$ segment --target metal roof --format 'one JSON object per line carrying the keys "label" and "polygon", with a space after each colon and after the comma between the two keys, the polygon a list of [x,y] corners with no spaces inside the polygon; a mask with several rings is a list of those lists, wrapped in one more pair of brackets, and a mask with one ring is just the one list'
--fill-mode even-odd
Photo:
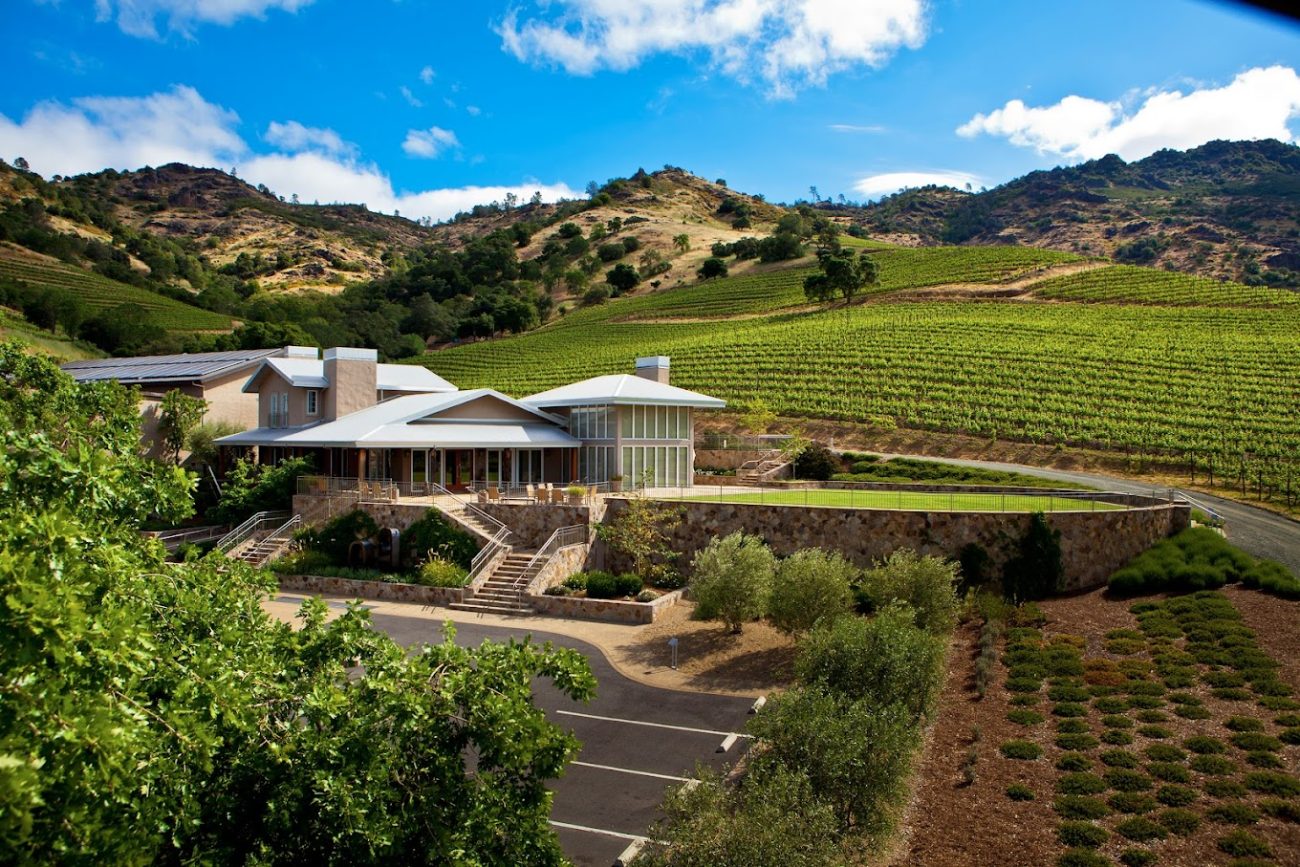
{"label": "metal roof", "polygon": [[[456,386],[426,368],[414,365],[376,364],[376,388],[382,391],[419,393],[454,392],[458,390]],[[325,363],[321,360],[302,358],[268,358],[250,378],[242,390],[249,392],[256,390],[255,384],[265,369],[271,369],[294,387],[317,388],[328,388],[330,383],[325,375]]]}
{"label": "metal roof", "polygon": [[64,363],[61,368],[79,382],[84,382],[113,379],[128,384],[141,384],[203,381],[246,368],[283,353],[283,348],[265,349],[84,360]]}
{"label": "metal roof", "polygon": [[727,405],[723,400],[642,377],[623,374],[601,376],[559,387],[523,398],[524,403],[542,407],[564,407],[606,405],[644,405],[683,406],[720,409]]}
{"label": "metal roof", "polygon": [[[427,393],[400,396],[337,419],[293,428],[260,428],[218,439],[220,445],[235,446],[244,445],[318,447],[456,447],[492,445],[502,447],[577,447],[581,442],[564,431],[554,417],[490,389],[439,394]],[[428,418],[458,405],[487,396],[493,397],[536,416],[536,422],[502,421],[486,419],[437,420]]]}

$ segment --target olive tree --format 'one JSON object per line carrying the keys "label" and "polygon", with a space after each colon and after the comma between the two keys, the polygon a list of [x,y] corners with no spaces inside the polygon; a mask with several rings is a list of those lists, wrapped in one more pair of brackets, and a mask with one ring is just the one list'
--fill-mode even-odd
{"label": "olive tree", "polygon": [[811,629],[818,621],[832,619],[850,612],[853,599],[851,585],[860,572],[840,554],[813,548],[802,550],[780,561],[775,573],[769,611],[773,625],[786,633],[801,633]]}
{"label": "olive tree", "polygon": [[723,620],[731,633],[741,633],[744,623],[762,617],[767,613],[777,560],[760,537],[736,532],[722,538],[715,538],[694,557],[690,592],[697,605],[696,615],[704,619]]}
{"label": "olive tree", "polygon": [[959,563],[934,556],[922,556],[913,550],[904,548],[895,551],[885,560],[866,572],[863,579],[863,588],[874,605],[883,606],[897,600],[906,602],[914,612],[917,626],[937,635],[946,635],[955,627],[958,617],[959,601],[956,590],[960,577]]}

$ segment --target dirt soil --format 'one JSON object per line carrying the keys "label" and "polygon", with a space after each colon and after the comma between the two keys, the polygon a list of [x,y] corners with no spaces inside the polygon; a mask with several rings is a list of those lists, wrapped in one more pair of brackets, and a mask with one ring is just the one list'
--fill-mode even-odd
{"label": "dirt soil", "polygon": [[[1057,816],[1051,807],[1058,773],[1053,764],[1062,752],[1052,743],[1055,732],[1047,701],[1036,709],[1048,715],[1048,722],[1026,728],[1006,720],[1010,696],[1004,687],[1007,668],[1000,664],[984,700],[978,699],[973,685],[978,627],[970,623],[957,631],[936,721],[914,782],[914,793],[891,865],[1052,865],[1065,849],[1056,838]],[[1242,614],[1244,623],[1256,632],[1259,645],[1282,666],[1278,676],[1300,694],[1300,602],[1282,600],[1254,591],[1230,587],[1224,592]],[[1084,657],[1115,657],[1103,648],[1107,630],[1138,627],[1128,608],[1135,600],[1111,600],[1100,591],[1039,603],[1048,620],[1044,635],[1071,634],[1085,637]],[[1202,699],[1212,718],[1192,721],[1171,714],[1164,724],[1175,736],[1163,743],[1178,744],[1192,734],[1207,734],[1223,740],[1232,734],[1222,724],[1233,713],[1265,719],[1267,733],[1277,733],[1272,718],[1278,715],[1252,703],[1222,701],[1211,696],[1203,682],[1188,690]],[[1232,859],[1217,849],[1215,841],[1235,827],[1203,819],[1200,829],[1186,837],[1174,835],[1149,847],[1158,855],[1160,867],[1198,867],[1209,864],[1228,864]],[[1300,826],[1266,817],[1246,830],[1268,841],[1276,858],[1257,863],[1300,864]],[[1016,737],[1034,740],[1044,747],[1044,757],[1033,762],[1004,759],[997,746]],[[1014,802],[1005,795],[1006,786],[1018,782],[1029,786],[1037,795],[1034,801]],[[1295,775],[1300,764],[1300,747],[1287,746],[1280,753],[1284,771]],[[1099,851],[1116,864],[1119,853],[1131,844],[1115,833]],[[961,769],[972,746],[978,753],[973,784],[965,785]],[[1092,732],[1103,731],[1096,708],[1089,709]],[[1203,809],[1216,801],[1203,795],[1194,808]],[[1150,742],[1139,736],[1130,750],[1138,751]],[[1102,820],[1103,826],[1113,830],[1117,816]],[[1088,753],[1094,757],[1110,747],[1103,746]],[[1261,798],[1251,795],[1243,800],[1256,803]],[[1099,762],[1094,772],[1106,770]]]}

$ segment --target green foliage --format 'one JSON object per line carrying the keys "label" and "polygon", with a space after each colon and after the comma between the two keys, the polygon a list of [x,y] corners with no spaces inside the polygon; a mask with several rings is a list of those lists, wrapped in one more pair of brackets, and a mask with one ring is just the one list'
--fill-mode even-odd
{"label": "green foliage", "polygon": [[1158,862],[1157,856],[1149,850],[1132,848],[1124,851],[1120,854],[1119,861],[1125,867],[1151,867]]}
{"label": "green foliage", "polygon": [[1021,802],[1035,800],[1035,795],[1032,789],[1023,784],[1015,783],[1007,786],[1005,793],[1010,800]]}
{"label": "green foliage", "polygon": [[634,574],[623,574],[619,575],[598,571],[585,572],[585,588],[587,596],[594,599],[613,599],[634,596],[641,591],[643,584],[642,579]]}
{"label": "green foliage", "polygon": [[852,602],[851,582],[857,577],[859,571],[840,554],[816,549],[803,549],[780,561],[775,571],[769,607],[772,624],[786,633],[804,633],[823,619],[830,620],[848,613]]}
{"label": "green foliage", "polygon": [[1119,265],[1055,277],[1033,284],[1034,295],[1061,301],[1152,304],[1183,307],[1202,306],[1227,307],[1284,307],[1296,303],[1294,293],[1227,282],[1211,278],[1151,268]]}
{"label": "green foliage", "polygon": [[728,267],[726,263],[723,259],[716,257],[710,257],[703,262],[697,271],[697,276],[702,280],[706,280],[724,278],[728,276]]}
{"label": "green foliage", "polygon": [[207,401],[187,395],[176,388],[163,395],[159,409],[158,432],[167,454],[173,462],[179,465],[181,461],[181,453],[190,447],[192,436],[202,421],[208,406]]}
{"label": "green foliage", "polygon": [[1106,781],[1094,774],[1086,772],[1065,773],[1057,779],[1056,786],[1058,793],[1065,795],[1095,795],[1105,791],[1107,787]]}
{"label": "green foliage", "polygon": [[1196,800],[1196,791],[1188,786],[1171,784],[1163,786],[1157,791],[1156,798],[1161,803],[1173,807],[1181,807],[1190,804]]}
{"label": "green foliage", "polygon": [[1110,867],[1110,861],[1093,850],[1086,848],[1075,848],[1066,851],[1056,861],[1057,867]]}
{"label": "green foliage", "polygon": [[356,541],[374,538],[379,533],[379,526],[367,512],[357,509],[335,517],[319,528],[300,532],[299,541],[307,548],[323,555],[336,565],[347,565],[350,546]]}
{"label": "green foliage", "polygon": [[1069,847],[1099,848],[1110,837],[1106,830],[1090,822],[1074,820],[1062,821],[1058,826],[1057,835],[1062,845]]}
{"label": "green foliage", "polygon": [[[611,288],[615,296],[631,292],[640,282],[640,276],[634,267],[625,263],[620,263],[606,273],[606,282]],[[621,249],[621,245],[617,245]]]}
{"label": "green foliage", "polygon": [[902,604],[894,604],[878,613],[874,618],[845,617],[819,623],[800,642],[795,663],[795,672],[800,682],[812,688],[821,688],[880,706],[899,705],[907,708],[914,719],[922,719],[931,713],[942,680],[945,640],[916,628],[912,611]]}
{"label": "green foliage", "polygon": [[869,252],[865,251],[856,253],[836,245],[819,249],[817,256],[821,273],[805,278],[804,287],[805,293],[810,301],[825,302],[842,296],[846,302],[851,302],[860,291],[878,283],[878,269]]}
{"label": "green foliage", "polygon": [[955,627],[960,604],[955,590],[959,579],[958,566],[955,562],[932,556],[921,556],[911,549],[900,548],[863,575],[862,587],[875,606],[883,607],[895,601],[905,602],[915,614],[917,626],[936,635],[946,635]]}
{"label": "green foliage", "polygon": [[292,458],[273,466],[258,465],[240,459],[229,472],[219,502],[205,515],[208,520],[217,523],[237,523],[257,512],[289,509],[296,491],[298,476],[311,472],[312,464],[310,458]]}
{"label": "green foliage", "polygon": [[464,587],[468,582],[469,572],[458,563],[437,556],[433,556],[421,563],[418,570],[416,582],[424,586],[449,588]]}
{"label": "green foliage", "polygon": [[1101,799],[1087,795],[1066,794],[1057,796],[1053,803],[1053,810],[1064,819],[1099,819],[1111,813],[1111,808]]}
{"label": "green foliage", "polygon": [[1284,797],[1293,797],[1300,796],[1300,779],[1288,774],[1274,771],[1254,771],[1245,775],[1243,782],[1249,789],[1263,794]]}
{"label": "green foliage", "polygon": [[1143,817],[1139,816],[1124,821],[1115,826],[1115,832],[1130,840],[1137,842],[1146,842],[1159,839],[1163,839],[1169,834],[1164,826]]}
{"label": "green foliage", "polygon": [[[1240,582],[1286,598],[1300,598],[1300,582],[1283,567],[1270,561],[1257,560],[1229,543],[1218,533],[1206,527],[1192,527],[1169,539],[1161,541],[1110,576],[1109,586],[1112,593],[1123,595],[1176,591],[1216,589],[1228,583]],[[1220,685],[1228,689],[1234,686],[1226,681]]]}
{"label": "green foliage", "polygon": [[1003,577],[1003,589],[1008,599],[1016,603],[1044,598],[1060,589],[1065,574],[1061,559],[1060,532],[1051,527],[1041,512],[1032,514],[1029,528],[1021,541],[1018,554],[1006,564]]}
{"label": "green foliage", "polygon": [[690,595],[697,602],[696,616],[705,619],[717,619],[723,621],[731,632],[739,634],[745,622],[756,619],[767,613],[776,567],[776,559],[760,537],[737,532],[725,537],[712,539],[707,547],[697,553],[692,564],[693,572],[690,584]]}
{"label": "green foliage", "polygon": [[1000,745],[999,750],[1005,758],[1019,760],[1036,760],[1042,756],[1042,749],[1038,744],[1024,740],[1011,740]]}
{"label": "green foliage", "polygon": [[413,565],[429,558],[435,558],[447,561],[466,571],[470,568],[480,546],[475,538],[455,525],[435,509],[429,509],[403,532],[400,539],[403,563]]}
{"label": "green foliage", "polygon": [[654,829],[653,842],[646,846],[634,862],[635,867],[751,867],[755,865],[789,865],[793,867],[832,867],[843,862],[837,838],[838,823],[830,807],[820,801],[804,775],[777,766],[760,773],[749,773],[738,786],[729,786],[712,771],[701,772],[699,784],[676,788],[664,803],[665,816]]}
{"label": "green foliage", "polygon": [[597,535],[614,550],[630,558],[633,566],[632,571],[649,584],[659,586],[669,579],[671,572],[671,563],[678,555],[669,544],[671,532],[682,523],[683,513],[680,507],[652,503],[639,497],[628,500],[626,509],[613,520],[607,520],[596,526]]}
{"label": "green foliage", "polygon": [[[129,393],[115,386],[80,387],[42,361],[19,365],[0,347],[0,641],[6,649],[4,713],[0,715],[0,849],[12,863],[399,863],[456,858],[469,863],[561,864],[562,857],[548,822],[550,798],[546,788],[579,746],[531,703],[534,678],[545,677],[572,698],[589,698],[595,684],[580,654],[527,643],[460,648],[451,639],[412,655],[370,624],[357,605],[328,622],[324,603],[307,601],[297,630],[269,618],[261,604],[274,585],[265,574],[217,557],[166,565],[161,546],[140,536],[140,524],[152,513],[183,517],[191,482],[183,472],[138,458],[138,415]],[[50,412],[59,412],[59,424],[43,427]],[[37,430],[59,431],[57,444]]]}
{"label": "green foliage", "polygon": [[1083,771],[1090,770],[1093,766],[1093,760],[1084,753],[1068,752],[1060,756],[1056,761],[1055,766],[1058,770],[1067,771]]}
{"label": "green foliage", "polygon": [[840,468],[840,462],[829,449],[818,443],[811,443],[799,453],[794,462],[794,474],[796,478],[801,479],[823,481],[829,480]]}
{"label": "green foliage", "polygon": [[1264,858],[1271,857],[1273,853],[1271,846],[1264,840],[1246,831],[1239,829],[1233,831],[1217,840],[1216,844],[1219,849],[1229,855],[1236,857],[1255,857]]}

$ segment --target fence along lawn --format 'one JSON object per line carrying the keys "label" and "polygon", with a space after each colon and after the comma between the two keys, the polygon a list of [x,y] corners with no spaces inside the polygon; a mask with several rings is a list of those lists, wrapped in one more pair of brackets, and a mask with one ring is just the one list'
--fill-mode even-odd
{"label": "fence along lawn", "polygon": [[709,492],[671,498],[675,500],[726,503],[939,512],[1051,512],[1106,511],[1121,510],[1122,506],[1096,500],[1055,495],[983,493],[971,492],[922,492],[897,490],[809,489],[747,491],[743,489],[723,487],[710,491],[707,486],[697,486],[692,490]]}

